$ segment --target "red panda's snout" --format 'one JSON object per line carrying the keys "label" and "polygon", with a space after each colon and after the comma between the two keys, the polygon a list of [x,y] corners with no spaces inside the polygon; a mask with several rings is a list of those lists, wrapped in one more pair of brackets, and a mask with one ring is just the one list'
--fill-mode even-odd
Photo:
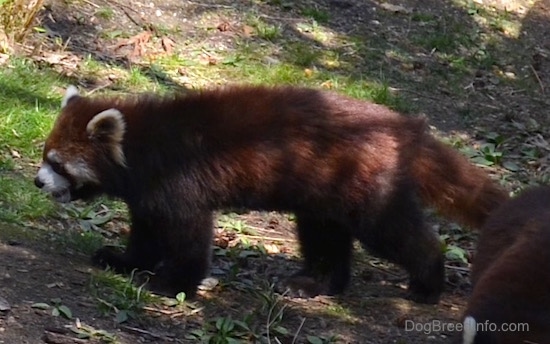
{"label": "red panda's snout", "polygon": [[99,178],[94,171],[83,158],[66,152],[61,152],[56,149],[49,149],[46,154],[41,166],[34,180],[35,185],[43,191],[51,195],[56,201],[65,203],[81,197],[79,192],[84,188],[88,189],[91,185],[95,187],[100,184]]}
{"label": "red panda's snout", "polygon": [[71,201],[71,182],[65,177],[55,171],[49,163],[44,162],[40,168],[36,176],[34,181],[35,185],[43,191],[50,194],[55,200],[59,202],[64,203]]}

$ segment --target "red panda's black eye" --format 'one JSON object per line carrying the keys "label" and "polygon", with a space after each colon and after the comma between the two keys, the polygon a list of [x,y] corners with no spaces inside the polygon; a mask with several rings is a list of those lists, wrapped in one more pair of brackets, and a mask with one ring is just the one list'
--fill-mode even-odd
{"label": "red panda's black eye", "polygon": [[63,165],[61,163],[52,161],[48,161],[51,167],[54,171],[55,172],[59,174],[62,174],[64,170]]}

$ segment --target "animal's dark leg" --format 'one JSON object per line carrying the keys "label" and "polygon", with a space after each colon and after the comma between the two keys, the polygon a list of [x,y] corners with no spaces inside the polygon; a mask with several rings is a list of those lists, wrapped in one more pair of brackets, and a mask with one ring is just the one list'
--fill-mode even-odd
{"label": "animal's dark leg", "polygon": [[123,253],[111,246],[106,246],[100,249],[93,255],[92,260],[95,264],[104,267],[108,266],[121,273],[128,273],[135,269],[152,271],[162,258],[162,253],[158,235],[158,231],[156,228],[156,219],[152,217],[146,216],[145,211],[138,210],[134,211],[130,210],[132,225],[128,239],[126,248]]}
{"label": "animal's dark leg", "polygon": [[205,212],[194,212],[189,218],[177,221],[175,220],[161,229],[159,238],[163,257],[155,269],[155,275],[151,281],[152,289],[163,294],[173,296],[180,292],[184,292],[190,297],[194,295],[199,284],[207,276],[211,261],[213,226],[212,215],[210,211]]}
{"label": "animal's dark leg", "polygon": [[333,295],[342,293],[349,283],[350,275],[350,266],[352,251],[352,236],[349,228],[337,221],[327,219],[320,215],[297,213],[297,226],[298,236],[304,261],[302,270],[287,280],[287,284],[292,293],[304,297],[312,297],[320,294]]}
{"label": "animal's dark leg", "polygon": [[437,236],[424,225],[423,216],[419,203],[416,199],[412,189],[404,188],[389,201],[373,226],[372,221],[367,225],[360,225],[356,236],[367,248],[380,256],[396,263],[405,268],[410,275],[409,290],[411,299],[417,302],[426,303],[437,303],[444,288],[444,262],[440,244]]}

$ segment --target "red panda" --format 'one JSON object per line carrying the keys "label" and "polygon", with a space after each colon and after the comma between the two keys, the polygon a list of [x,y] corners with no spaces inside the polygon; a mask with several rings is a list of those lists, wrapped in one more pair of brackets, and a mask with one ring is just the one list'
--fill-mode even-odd
{"label": "red panda", "polygon": [[353,240],[358,239],[366,249],[404,267],[410,275],[409,290],[412,300],[436,304],[444,286],[443,256],[437,236],[424,225],[420,202],[435,206],[444,214],[472,226],[480,226],[491,210],[507,199],[507,194],[480,169],[472,165],[462,156],[426,133],[425,119],[405,117],[383,106],[319,90],[291,87],[235,86],[162,97],[149,95],[121,98],[90,98],[79,96],[75,87],[68,88],[62,103],[62,110],[45,144],[42,163],[34,183],[61,203],[102,194],[121,199],[128,204],[132,227],[125,252],[121,254],[105,246],[93,256],[94,263],[121,271],[137,268],[156,272],[150,288],[168,293],[183,291],[191,295],[208,271],[212,237],[212,210],[228,208],[242,208],[292,212],[296,215],[297,233],[304,261],[302,270],[288,280],[288,286],[302,296],[342,293],[349,282]]}
{"label": "red panda", "polygon": [[550,343],[550,187],[538,187],[523,192],[517,197],[505,203],[491,214],[481,232],[472,272],[473,291],[464,316],[463,344],[511,344],[526,343],[543,344]]}

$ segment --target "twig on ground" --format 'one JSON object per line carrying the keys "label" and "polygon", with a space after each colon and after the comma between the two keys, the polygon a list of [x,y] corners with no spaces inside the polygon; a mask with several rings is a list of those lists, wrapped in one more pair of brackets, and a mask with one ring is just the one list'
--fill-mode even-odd
{"label": "twig on ground", "polygon": [[422,97],[433,100],[441,101],[441,99],[439,98],[427,95],[413,90],[402,88],[397,88],[391,87],[390,90],[393,91],[401,91],[409,93]]}
{"label": "twig on ground", "polygon": [[542,93],[544,94],[545,92],[544,86],[537,72],[533,66],[532,64],[529,65],[538,83]]}
{"label": "twig on ground", "polygon": [[306,318],[304,317],[301,322],[300,325],[295,334],[292,341],[292,344],[295,344],[299,334],[301,331],[306,320]]}
{"label": "twig on ground", "polygon": [[48,331],[45,331],[42,339],[45,343],[50,344],[89,344],[92,343],[88,340],[71,337],[66,335],[52,332]]}
{"label": "twig on ground", "polygon": [[152,337],[156,339],[160,339],[172,342],[174,341],[174,339],[168,336],[156,333],[143,329],[140,328],[127,326],[124,325],[120,327],[131,332],[147,335]]}
{"label": "twig on ground", "polygon": [[206,4],[189,1],[187,3],[191,5],[199,6],[203,7],[218,8],[234,9],[235,8],[234,6],[217,4]]}
{"label": "twig on ground", "polygon": [[100,6],[94,3],[89,0],[83,0],[84,2],[96,8],[100,8]]}
{"label": "twig on ground", "polygon": [[470,269],[466,267],[461,267],[449,265],[445,265],[445,268],[449,269],[454,270],[465,272],[470,272]]}

